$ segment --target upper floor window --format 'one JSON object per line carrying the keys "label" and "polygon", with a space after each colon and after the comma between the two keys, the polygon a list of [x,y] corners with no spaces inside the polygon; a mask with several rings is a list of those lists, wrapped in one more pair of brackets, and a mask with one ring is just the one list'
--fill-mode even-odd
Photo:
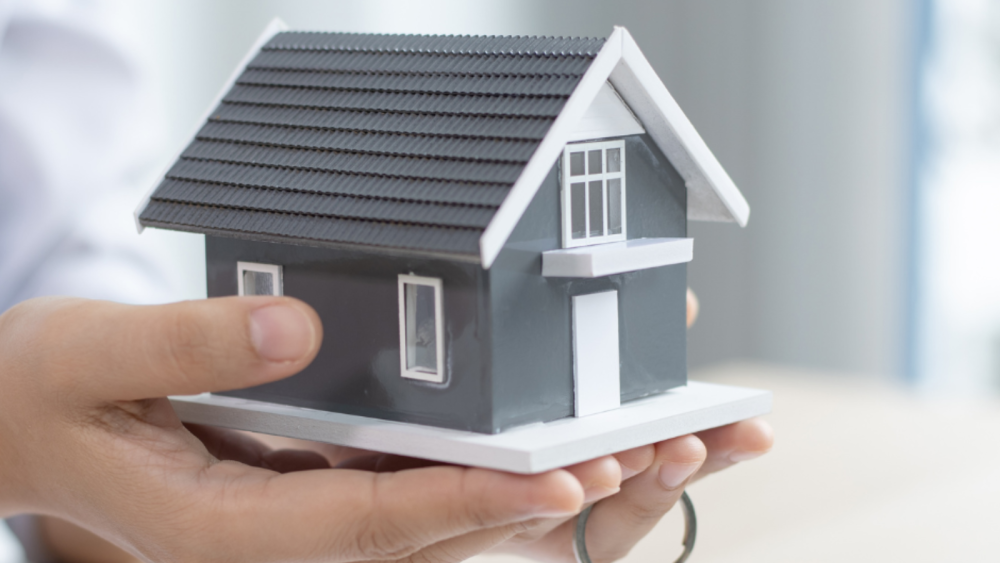
{"label": "upper floor window", "polygon": [[562,225],[563,247],[567,248],[601,243],[622,241],[626,239],[625,187],[625,145],[623,140],[568,144],[564,150],[562,166]]}

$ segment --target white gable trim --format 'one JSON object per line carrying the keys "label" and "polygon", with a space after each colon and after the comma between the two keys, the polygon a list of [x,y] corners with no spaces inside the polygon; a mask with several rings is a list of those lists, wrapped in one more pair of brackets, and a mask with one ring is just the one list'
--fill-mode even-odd
{"label": "white gable trim", "polygon": [[[287,24],[279,18],[275,18],[269,23],[228,79],[196,125],[189,139],[193,139],[208,120],[228,92],[235,84],[237,80],[251,61],[257,56],[264,45],[276,35],[288,29]],[[148,205],[152,194],[159,185],[165,178],[166,174],[175,162],[179,160],[185,148],[191,143],[187,140],[175,157],[168,162],[167,167],[156,179],[150,187],[134,212],[134,219],[137,230],[141,235],[145,228],[140,224],[139,217]]]}
{"label": "white gable trim", "polygon": [[746,226],[749,214],[749,206],[740,192],[661,81],[629,33],[623,29],[622,61],[611,74],[611,82],[643,123],[650,135],[685,180],[688,190],[688,219],[695,220],[736,222],[742,226]]}
{"label": "white gable trim", "polygon": [[694,220],[729,221],[745,226],[749,215],[749,205],[660,80],[628,32],[617,25],[531,158],[480,239],[481,261],[484,268],[490,267],[567,143],[606,82],[610,81],[619,94],[685,181],[688,191],[688,218]]}

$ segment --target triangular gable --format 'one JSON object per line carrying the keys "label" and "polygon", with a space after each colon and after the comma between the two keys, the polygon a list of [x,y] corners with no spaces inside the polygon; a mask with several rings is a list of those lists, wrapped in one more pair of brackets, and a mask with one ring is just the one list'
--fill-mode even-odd
{"label": "triangular gable", "polygon": [[616,26],[544,139],[535,152],[480,239],[481,264],[488,269],[496,258],[567,142],[579,140],[576,136],[595,101],[610,83],[639,120],[646,131],[671,162],[685,181],[688,191],[688,219],[696,220],[735,222],[745,227],[749,214],[749,206],[738,189],[679,107],[638,47],[631,35],[624,28]]}
{"label": "triangular gable", "polygon": [[577,125],[569,134],[567,142],[587,141],[596,139],[634,135],[645,133],[644,129],[632,112],[614,89],[609,82],[605,82]]}

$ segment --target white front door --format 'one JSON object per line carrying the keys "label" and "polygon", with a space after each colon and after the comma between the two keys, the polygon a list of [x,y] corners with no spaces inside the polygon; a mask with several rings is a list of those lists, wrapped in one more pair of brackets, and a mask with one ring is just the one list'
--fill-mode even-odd
{"label": "white front door", "polygon": [[616,290],[573,297],[573,333],[575,400],[575,416],[580,417],[613,409],[620,406],[619,343],[618,318],[618,296]]}

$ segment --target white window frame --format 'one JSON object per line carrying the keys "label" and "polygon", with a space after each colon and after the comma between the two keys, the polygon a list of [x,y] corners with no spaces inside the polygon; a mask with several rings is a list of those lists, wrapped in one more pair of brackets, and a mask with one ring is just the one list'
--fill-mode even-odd
{"label": "white window frame", "polygon": [[[438,383],[443,383],[445,379],[444,332],[443,293],[443,284],[440,278],[423,277],[410,274],[399,274],[398,279],[398,308],[399,312],[400,370],[401,376],[405,378]],[[408,369],[407,362],[407,323],[405,289],[407,284],[429,286],[434,288],[435,316],[436,370],[432,372]]]}
{"label": "white window frame", "polygon": [[[624,139],[569,144],[564,148],[561,167],[562,233],[562,248],[570,248],[625,241],[627,237],[626,157]],[[577,239],[572,238],[571,184],[581,182],[587,186],[589,196],[589,181],[602,180],[603,191],[602,198],[604,225],[604,232],[608,231],[608,194],[607,179],[621,178],[621,218],[622,232],[618,234],[608,234],[597,236],[590,236],[590,196],[585,198],[585,237]],[[602,173],[577,176],[570,176],[570,153],[583,151],[587,162],[586,151],[602,149]],[[621,162],[620,171],[611,173],[606,171],[607,166],[606,149],[620,148]]]}
{"label": "white window frame", "polygon": [[272,274],[274,281],[272,295],[277,296],[283,295],[283,290],[282,267],[278,265],[267,264],[247,262],[237,262],[238,296],[245,296],[244,279],[244,272],[249,271]]}

